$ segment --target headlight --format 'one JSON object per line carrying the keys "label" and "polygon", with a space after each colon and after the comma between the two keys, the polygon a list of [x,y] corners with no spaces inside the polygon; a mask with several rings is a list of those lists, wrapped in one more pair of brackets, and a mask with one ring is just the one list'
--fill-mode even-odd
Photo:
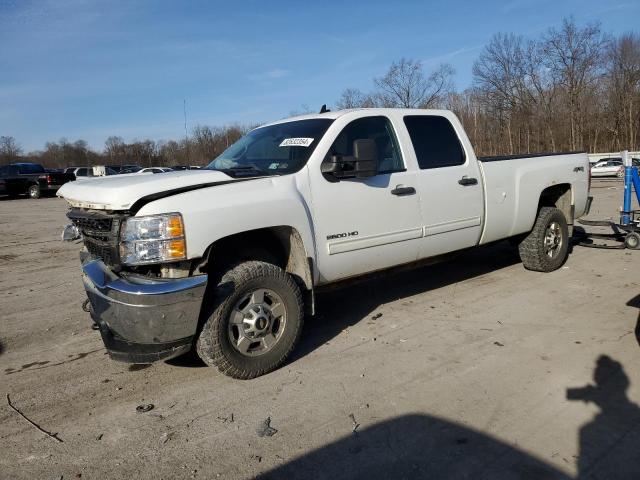
{"label": "headlight", "polygon": [[167,214],[139,217],[128,217],[121,228],[120,241],[120,256],[122,263],[129,265],[135,265],[182,260],[186,259],[186,244],[184,236],[184,227],[182,216],[178,213]]}

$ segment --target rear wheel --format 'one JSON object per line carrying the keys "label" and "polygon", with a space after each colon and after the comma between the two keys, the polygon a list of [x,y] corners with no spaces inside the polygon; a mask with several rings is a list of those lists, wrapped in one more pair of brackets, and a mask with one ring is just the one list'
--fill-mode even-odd
{"label": "rear wheel", "polygon": [[34,184],[30,185],[27,191],[29,197],[33,199],[37,199],[41,197],[41,193],[40,186],[37,184]]}
{"label": "rear wheel", "polygon": [[225,273],[217,287],[212,301],[211,312],[202,329],[197,342],[197,352],[201,359],[210,366],[215,366],[223,373],[234,378],[245,379],[254,378],[269,372],[282,365],[299,340],[303,323],[303,309],[301,291],[291,276],[275,265],[259,261],[247,261],[233,268]]}
{"label": "rear wheel", "polygon": [[624,243],[627,249],[640,249],[640,234],[636,232],[631,232],[626,235]]}
{"label": "rear wheel", "polygon": [[565,216],[559,209],[551,207],[541,207],[532,230],[519,245],[519,254],[525,268],[529,270],[549,272],[557,269],[566,261],[569,243],[568,226]]}

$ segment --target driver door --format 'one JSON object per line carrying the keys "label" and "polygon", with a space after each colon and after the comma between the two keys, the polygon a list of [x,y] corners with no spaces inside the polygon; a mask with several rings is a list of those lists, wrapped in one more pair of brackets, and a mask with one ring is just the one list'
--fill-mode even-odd
{"label": "driver door", "polygon": [[417,260],[422,229],[420,204],[415,171],[407,170],[391,120],[385,116],[359,118],[347,124],[335,139],[325,158],[326,163],[332,156],[349,157],[354,156],[354,141],[362,139],[375,140],[377,156],[377,175],[365,178],[335,178],[331,175],[314,170],[311,174],[316,177],[311,183],[315,221],[315,233],[318,262],[321,284]]}

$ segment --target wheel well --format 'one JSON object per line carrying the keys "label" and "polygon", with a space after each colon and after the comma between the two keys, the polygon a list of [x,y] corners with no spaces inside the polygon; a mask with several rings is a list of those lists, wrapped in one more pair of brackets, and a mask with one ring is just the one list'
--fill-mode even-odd
{"label": "wheel well", "polygon": [[574,224],[574,211],[572,203],[572,193],[570,184],[558,184],[546,188],[542,191],[538,207],[538,210],[543,207],[555,207],[562,211],[569,225]]}
{"label": "wheel well", "polygon": [[206,270],[211,274],[222,273],[231,266],[243,261],[260,260],[275,264],[292,275],[298,284],[306,290],[312,290],[313,283],[310,260],[307,256],[303,241],[298,231],[290,226],[277,226],[243,232],[219,239],[208,247],[204,257],[206,261]]}

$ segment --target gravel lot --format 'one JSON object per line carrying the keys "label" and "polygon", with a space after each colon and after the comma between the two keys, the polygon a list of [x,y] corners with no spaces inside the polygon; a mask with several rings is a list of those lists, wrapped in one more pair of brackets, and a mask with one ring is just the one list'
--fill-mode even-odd
{"label": "gravel lot", "polygon": [[[149,366],[131,366],[109,360],[81,305],[84,298],[78,258],[79,245],[60,243],[60,230],[65,223],[66,204],[60,199],[0,200],[0,478],[250,478],[261,475],[265,478],[563,478],[567,477],[640,478],[640,351],[635,330],[640,320],[640,251],[599,250],[576,247],[563,268],[549,275],[525,271],[507,242],[464,253],[449,262],[374,279],[319,296],[319,316],[307,320],[302,342],[291,361],[278,371],[251,381],[231,380],[189,356]],[[596,181],[592,192],[596,197],[590,218],[615,216],[623,195],[620,181]],[[48,432],[56,433],[62,443],[36,430],[7,405],[6,394],[17,408]],[[277,434],[261,437],[256,432],[268,416]],[[156,407],[146,413],[136,413],[136,406],[151,403]]]}

